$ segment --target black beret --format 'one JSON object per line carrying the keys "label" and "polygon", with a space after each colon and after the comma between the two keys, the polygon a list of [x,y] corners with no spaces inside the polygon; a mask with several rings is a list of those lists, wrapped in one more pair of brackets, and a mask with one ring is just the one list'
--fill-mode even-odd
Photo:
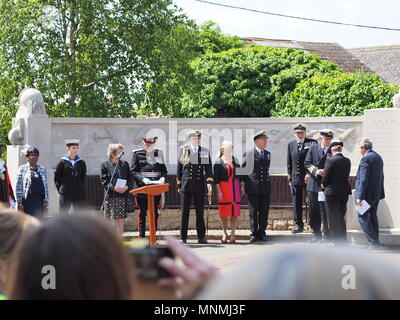
{"label": "black beret", "polygon": [[335,146],[339,146],[343,147],[343,145],[344,145],[342,141],[335,141],[331,143],[330,146],[331,148]]}

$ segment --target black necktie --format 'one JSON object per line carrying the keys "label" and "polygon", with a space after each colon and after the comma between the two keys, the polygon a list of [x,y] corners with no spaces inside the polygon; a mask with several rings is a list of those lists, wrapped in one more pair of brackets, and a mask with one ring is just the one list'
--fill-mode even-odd
{"label": "black necktie", "polygon": [[264,150],[261,150],[260,154],[262,159],[263,157],[264,159]]}

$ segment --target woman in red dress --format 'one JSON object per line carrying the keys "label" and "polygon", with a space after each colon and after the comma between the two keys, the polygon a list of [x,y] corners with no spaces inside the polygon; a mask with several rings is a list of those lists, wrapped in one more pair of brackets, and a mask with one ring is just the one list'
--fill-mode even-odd
{"label": "woman in red dress", "polygon": [[223,232],[222,243],[228,243],[228,237],[227,230],[228,222],[228,218],[230,218],[231,231],[229,243],[235,243],[235,232],[237,225],[237,217],[240,216],[240,190],[239,177],[236,173],[237,168],[240,166],[236,158],[232,154],[233,149],[232,142],[228,141],[223,141],[220,150],[218,158],[214,165],[214,182],[216,186],[218,195],[219,210]]}

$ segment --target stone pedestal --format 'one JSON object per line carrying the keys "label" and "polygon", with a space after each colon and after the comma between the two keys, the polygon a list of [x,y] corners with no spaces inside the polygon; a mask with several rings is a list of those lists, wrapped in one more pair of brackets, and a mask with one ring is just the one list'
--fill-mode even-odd
{"label": "stone pedestal", "polygon": [[[382,243],[390,245],[400,245],[400,161],[400,146],[397,139],[400,135],[400,108],[394,108],[392,109],[379,109],[365,110],[364,114],[363,129],[363,135],[372,141],[374,150],[381,155],[384,161],[384,182],[386,198],[380,201],[378,208],[378,217]],[[362,240],[360,233],[360,228],[358,224],[352,222],[357,219],[356,212],[354,208],[354,198],[351,204],[349,199],[348,226],[350,237],[355,241]]]}
{"label": "stone pedestal", "polygon": [[54,175],[52,167],[52,161],[51,154],[52,146],[51,123],[51,119],[44,114],[35,115],[35,113],[24,117],[13,119],[13,123],[20,122],[23,134],[23,138],[20,145],[7,146],[7,164],[9,168],[10,177],[14,190],[16,190],[16,182],[18,167],[27,162],[23,151],[27,145],[36,147],[40,151],[39,164],[44,166],[47,170],[47,176],[48,180],[50,197],[49,212],[58,212],[58,195],[54,185]]}

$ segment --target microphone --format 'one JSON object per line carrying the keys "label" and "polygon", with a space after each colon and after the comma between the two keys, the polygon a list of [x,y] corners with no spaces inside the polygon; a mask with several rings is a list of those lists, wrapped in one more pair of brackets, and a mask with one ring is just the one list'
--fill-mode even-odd
{"label": "microphone", "polygon": [[124,154],[123,150],[117,157],[118,161]]}

